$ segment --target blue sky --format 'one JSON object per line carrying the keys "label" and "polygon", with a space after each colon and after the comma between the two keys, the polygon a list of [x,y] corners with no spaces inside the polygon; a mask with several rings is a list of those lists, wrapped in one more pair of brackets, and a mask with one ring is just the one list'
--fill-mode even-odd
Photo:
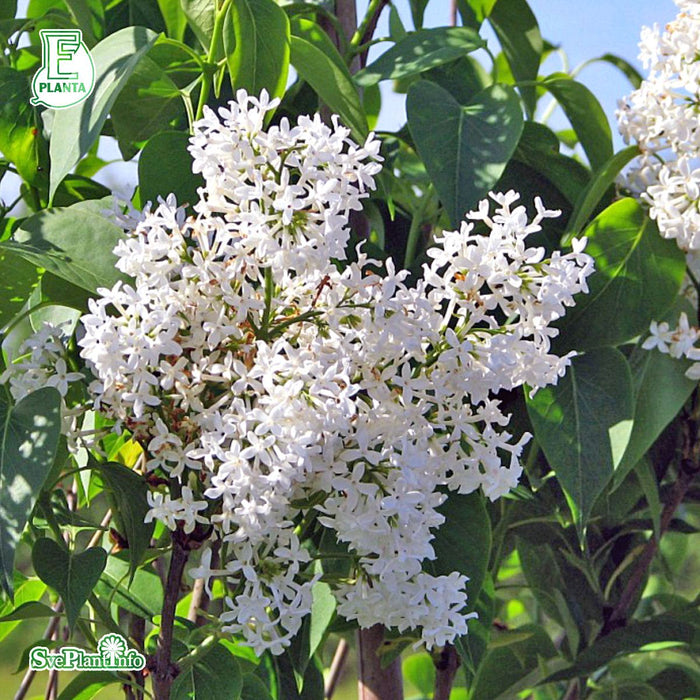
{"label": "blue sky", "polygon": [[[672,0],[527,0],[538,20],[543,37],[555,45],[560,45],[567,54],[572,68],[589,59],[608,53],[616,54],[630,62],[643,73],[641,63],[637,60],[639,35],[642,26],[656,23],[663,25],[675,16],[677,8]],[[630,84],[617,69],[607,64],[595,64],[584,69],[578,78],[597,96],[610,120],[618,148],[622,143],[615,131],[614,112],[619,98],[631,91]],[[401,126],[405,120],[402,96],[390,95],[391,83],[384,83],[382,89],[385,96],[384,109],[378,128],[392,130]],[[427,7],[424,26],[441,26],[449,23],[450,0],[431,0]],[[410,27],[410,13],[408,0],[395,0],[395,4],[406,25]],[[544,66],[543,74],[562,69],[559,57],[553,57]],[[385,11],[377,33],[387,32],[387,12]],[[564,118],[557,115],[552,122],[558,129],[566,125]],[[498,45],[492,33],[486,32],[490,47],[497,50]],[[383,49],[383,44],[374,49],[374,55],[378,55]],[[360,11],[366,6],[366,0],[358,2]]]}

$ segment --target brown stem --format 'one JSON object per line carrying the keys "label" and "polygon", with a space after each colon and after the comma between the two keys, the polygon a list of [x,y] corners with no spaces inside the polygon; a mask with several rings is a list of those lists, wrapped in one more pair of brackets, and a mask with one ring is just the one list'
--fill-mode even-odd
{"label": "brown stem", "polygon": [[[357,28],[357,13],[355,0],[335,0],[335,14],[343,31],[345,42],[349,42]],[[359,56],[355,56],[352,61],[349,67],[351,74],[356,73],[360,68]],[[335,38],[336,45],[342,53],[343,43],[336,33]]]}
{"label": "brown stem", "polygon": [[205,587],[205,582],[203,578],[199,578],[195,580],[193,587],[190,605],[188,610],[187,619],[192,622],[196,622],[198,618],[198,612],[204,602],[208,598]]}
{"label": "brown stem", "polygon": [[578,678],[573,678],[570,682],[565,694],[561,700],[579,700],[580,694],[580,687]]}
{"label": "brown stem", "polygon": [[177,666],[171,662],[171,657],[175,612],[179,596],[182,577],[188,558],[189,553],[184,544],[184,539],[181,531],[175,531],[172,537],[173,545],[162,610],[158,647],[152,663],[153,687],[154,694],[157,700],[169,700],[172,683],[177,674]]}
{"label": "brown stem", "polygon": [[384,626],[377,624],[369,628],[358,630],[358,652],[359,671],[358,694],[359,700],[403,700],[403,688],[400,658],[395,659],[386,668],[382,668],[379,652],[384,641]]}
{"label": "brown stem", "polygon": [[56,700],[58,687],[58,671],[55,669],[50,669],[49,674],[45,696],[45,700]]}
{"label": "brown stem", "polygon": [[[145,638],[145,619],[137,615],[131,615],[130,627],[129,632],[131,638],[138,649],[143,650]],[[131,674],[134,680],[135,686],[124,685],[124,689],[127,696],[128,700],[143,700],[144,694],[145,679],[141,671],[136,671]]]}
{"label": "brown stem", "polygon": [[457,671],[460,665],[460,661],[459,656],[454,646],[450,644],[446,644],[443,648],[438,659],[434,661],[436,672],[433,700],[449,700],[450,695]]}
{"label": "brown stem", "polygon": [[450,11],[450,25],[454,27],[457,25],[457,17],[458,11],[457,4],[457,0],[451,0]]}
{"label": "brown stem", "polygon": [[[371,41],[374,35],[380,15],[381,15],[384,8],[389,4],[389,0],[382,0],[373,16],[370,19],[360,41],[360,46],[361,46]],[[366,66],[369,49],[369,46],[359,54],[359,64],[362,69]]]}
{"label": "brown stem", "polygon": [[[207,623],[206,618],[198,613],[207,611],[210,603],[210,599],[207,593],[204,579],[200,578],[195,580],[193,588],[191,601],[187,616],[188,620],[196,623],[201,626]],[[211,546],[211,568],[216,569],[219,565],[220,559],[219,555],[221,542],[217,540]]]}
{"label": "brown stem", "polygon": [[341,639],[334,654],[324,688],[324,696],[325,700],[331,700],[342,674],[349,652],[349,645],[345,639]]}

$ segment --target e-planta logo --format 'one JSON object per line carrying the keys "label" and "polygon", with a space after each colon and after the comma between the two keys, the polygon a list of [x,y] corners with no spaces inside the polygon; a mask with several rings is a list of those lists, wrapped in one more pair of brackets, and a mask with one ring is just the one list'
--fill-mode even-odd
{"label": "e-planta logo", "polygon": [[102,670],[115,671],[140,670],[144,668],[146,663],[146,657],[136,650],[130,649],[124,637],[113,632],[105,635],[99,640],[96,653],[91,653],[76,647],[62,647],[53,651],[43,646],[36,646],[30,651],[29,668],[36,671],[49,670],[64,670],[79,671]]}
{"label": "e-planta logo", "polygon": [[32,83],[32,105],[42,104],[59,110],[79,103],[87,98],[93,90],[95,81],[95,71],[93,61],[89,51],[82,40],[82,32],[78,29],[43,29],[39,31],[42,48],[42,66],[35,74]]}

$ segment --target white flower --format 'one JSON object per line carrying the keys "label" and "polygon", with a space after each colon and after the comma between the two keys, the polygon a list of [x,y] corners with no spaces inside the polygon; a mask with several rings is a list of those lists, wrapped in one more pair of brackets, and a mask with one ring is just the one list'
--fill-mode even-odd
{"label": "white flower", "polygon": [[[257,652],[282,653],[311,609],[313,583],[321,575],[310,570],[311,554],[299,541],[304,525],[314,521],[348,547],[355,583],[332,584],[342,614],[364,626],[380,622],[403,629],[418,629],[427,645],[441,645],[466,632],[464,577],[456,573],[433,578],[422,569],[435,555],[433,540],[444,519],[437,509],[445,501],[444,487],[464,493],[480,489],[492,500],[503,495],[519,481],[521,449],[530,436],[512,437],[496,394],[528,383],[534,388],[557,381],[570,360],[551,353],[552,324],[585,288],[593,263],[576,240],[572,251],[545,259],[542,248],[527,247],[526,236],[539,230],[543,219],[558,215],[537,200],[532,221],[516,192],[493,193],[458,231],[444,232],[430,252],[424,280],[407,287],[407,273],[386,260],[382,276],[359,245],[354,263],[346,259],[349,213],[360,208],[378,172],[378,142],[371,136],[359,147],[334,117],[329,127],[317,115],[265,128],[266,115],[278,102],[238,91],[236,100],[218,114],[206,109],[191,141],[194,169],[205,177],[196,217],[187,218],[170,197],[138,219],[115,251],[119,267],[134,280],[102,291],[83,320],[82,354],[98,380],[93,386],[96,407],[126,426],[147,450],[147,468],[179,483],[181,495],[150,493],[148,520],[160,519],[170,528],[192,532],[198,523],[209,525],[228,555],[216,571],[206,556],[193,575],[225,578],[233,591],[221,616],[224,629],[243,636]],[[489,229],[488,236],[472,233],[476,219]]]}
{"label": "white flower", "polygon": [[631,166],[621,182],[649,205],[650,216],[655,219],[663,236],[674,239],[683,251],[700,251],[700,131],[699,127],[700,63],[700,12],[695,0],[675,0],[681,11],[662,31],[657,27],[642,29],[640,58],[650,73],[638,89],[621,101],[617,114],[619,129],[626,142],[637,142],[642,154]]}

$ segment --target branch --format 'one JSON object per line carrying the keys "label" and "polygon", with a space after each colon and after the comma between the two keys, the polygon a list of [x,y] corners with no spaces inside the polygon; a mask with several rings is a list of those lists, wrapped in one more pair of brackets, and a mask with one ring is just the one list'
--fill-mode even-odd
{"label": "branch", "polygon": [[347,641],[343,638],[340,641],[337,647],[329,670],[329,674],[326,680],[324,688],[324,696],[325,700],[331,700],[341,676],[348,656],[349,648]]}
{"label": "branch", "polygon": [[[380,16],[384,8],[389,4],[389,0],[371,0],[364,18],[352,37],[350,41],[350,47],[356,49],[369,43],[372,39]],[[359,66],[364,68],[367,62],[369,47],[359,51]]]}
{"label": "branch", "polygon": [[[28,669],[24,676],[21,684],[17,692],[14,697],[14,700],[24,700],[30,688],[36,674],[36,671]],[[58,627],[60,620],[60,616],[56,615],[49,622],[42,638],[48,640],[53,637]],[[63,612],[63,603],[59,600],[53,607],[54,612],[59,613]]]}
{"label": "branch", "polygon": [[[187,618],[192,622],[194,622],[200,626],[204,625],[207,621],[199,612],[207,612],[209,606],[210,600],[209,596],[206,591],[205,581],[202,577],[195,580],[192,592],[192,596]],[[212,555],[211,560],[211,568],[215,569],[218,568],[220,560],[219,553],[221,543],[217,540],[211,546]]]}
{"label": "branch", "polygon": [[358,694],[359,700],[403,700],[403,687],[400,658],[395,659],[386,668],[382,668],[379,651],[384,641],[384,626],[377,624],[369,628],[358,630],[358,652],[359,671]]}
{"label": "branch", "polygon": [[158,648],[149,666],[153,673],[153,688],[155,697],[161,700],[169,700],[172,683],[178,672],[177,666],[171,662],[171,658],[175,612],[179,596],[182,577],[190,552],[186,548],[183,533],[178,530],[171,534],[173,545],[161,616]]}
{"label": "branch", "polygon": [[450,695],[457,671],[460,665],[460,658],[454,646],[450,644],[446,644],[443,648],[438,659],[434,660],[436,672],[433,700],[449,700]]}

